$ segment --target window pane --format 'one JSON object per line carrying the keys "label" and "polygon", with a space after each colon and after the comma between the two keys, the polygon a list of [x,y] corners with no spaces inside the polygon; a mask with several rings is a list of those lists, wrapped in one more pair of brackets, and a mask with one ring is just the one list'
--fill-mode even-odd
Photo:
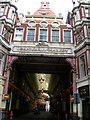
{"label": "window pane", "polygon": [[0,15],[1,17],[4,13],[4,7],[1,7],[0,10]]}
{"label": "window pane", "polygon": [[3,70],[4,64],[4,56],[1,52],[0,55],[0,73],[1,75]]}
{"label": "window pane", "polygon": [[40,35],[47,35],[47,30],[40,30]]}
{"label": "window pane", "polygon": [[27,41],[34,41],[34,36],[27,36]]}
{"label": "window pane", "polygon": [[40,30],[40,41],[47,41],[47,30]]}
{"label": "window pane", "polygon": [[52,42],[59,42],[59,30],[52,30]]}
{"label": "window pane", "polygon": [[16,35],[15,38],[17,40],[22,40],[23,39],[22,35]]}
{"label": "window pane", "polygon": [[85,67],[86,69],[85,62],[85,56],[84,55],[80,57],[80,76],[81,78],[85,76],[86,76],[86,72]]}
{"label": "window pane", "polygon": [[28,29],[27,41],[34,41],[35,37],[35,30],[33,29]]}
{"label": "window pane", "polygon": [[46,41],[47,37],[48,36],[40,36],[40,40],[42,41]]}
{"label": "window pane", "polygon": [[52,38],[52,42],[59,42],[59,37],[58,36],[56,37],[53,36]]}
{"label": "window pane", "polygon": [[35,34],[35,30],[28,30],[28,35],[34,35]]}
{"label": "window pane", "polygon": [[70,43],[71,41],[71,39],[69,38],[64,38],[65,43]]}
{"label": "window pane", "polygon": [[15,40],[20,40],[18,41],[23,40],[23,29],[19,28],[17,28],[15,32]]}
{"label": "window pane", "polygon": [[67,43],[71,43],[71,31],[65,30],[64,31],[64,42]]}
{"label": "window pane", "polygon": [[55,36],[59,36],[59,31],[52,31],[52,35]]}
{"label": "window pane", "polygon": [[18,34],[22,34],[23,33],[23,29],[16,29],[16,33]]}

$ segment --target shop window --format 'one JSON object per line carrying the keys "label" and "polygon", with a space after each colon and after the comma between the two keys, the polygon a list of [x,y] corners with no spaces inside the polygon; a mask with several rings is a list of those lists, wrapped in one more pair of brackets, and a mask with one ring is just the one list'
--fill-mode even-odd
{"label": "shop window", "polygon": [[0,55],[0,75],[2,75],[2,73],[4,65],[4,56],[1,52]]}
{"label": "shop window", "polygon": [[52,42],[59,42],[59,30],[52,30]]}
{"label": "shop window", "polygon": [[19,41],[23,40],[23,28],[16,28],[15,33],[15,35],[14,40],[18,40]]}
{"label": "shop window", "polygon": [[35,41],[35,29],[28,29],[27,37],[27,41]]}
{"label": "shop window", "polygon": [[4,40],[5,38],[8,42],[10,38],[10,32],[5,28],[4,29],[3,34]]}
{"label": "shop window", "polygon": [[39,41],[45,41],[43,42],[47,41],[47,29],[40,29],[40,37]]}
{"label": "shop window", "polygon": [[67,43],[71,43],[71,30],[64,30],[64,35],[63,39],[64,37],[64,42]]}
{"label": "shop window", "polygon": [[80,58],[80,78],[84,77],[85,75],[86,77],[86,68],[85,59],[85,55],[82,55]]}
{"label": "shop window", "polygon": [[3,16],[4,14],[4,6],[0,7],[0,16]]}

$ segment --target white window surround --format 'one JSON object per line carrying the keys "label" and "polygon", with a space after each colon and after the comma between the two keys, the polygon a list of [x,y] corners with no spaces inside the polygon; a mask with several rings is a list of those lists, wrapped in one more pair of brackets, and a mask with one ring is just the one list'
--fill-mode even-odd
{"label": "white window surround", "polygon": [[69,43],[73,43],[72,34],[72,30],[70,29],[63,29],[63,42],[65,42],[64,39],[64,31],[70,31],[71,33],[71,42]]}
{"label": "white window surround", "polygon": [[35,42],[36,34],[36,28],[32,28],[28,27],[27,29],[26,36],[26,41],[29,41],[27,39],[28,33],[28,29],[31,30],[35,30],[34,36],[34,40]]}
{"label": "white window surround", "polygon": [[[55,42],[55,41],[52,41],[52,36],[54,36],[52,35],[52,31],[59,31],[59,41],[58,42],[62,42],[60,40],[62,38],[60,37],[60,28],[56,29],[51,28],[51,42]],[[57,41],[56,42],[57,42]]]}
{"label": "white window surround", "polygon": [[[79,62],[80,74],[80,78],[82,78],[86,76],[86,63],[85,54],[81,55],[79,58]],[[83,62],[83,58],[84,56],[84,60]]]}
{"label": "white window surround", "polygon": [[[38,35],[38,41],[45,42],[49,41],[48,40],[48,28],[39,28],[39,35],[38,33],[39,37]],[[47,36],[46,34],[47,38],[46,41],[44,41],[40,40],[40,30],[47,30]]]}
{"label": "white window surround", "polygon": [[[14,41],[23,41],[24,29],[23,27],[17,27],[16,29],[15,27],[14,39]],[[22,33],[16,33],[17,28],[18,29],[21,29],[22,31]],[[21,36],[23,38],[17,39],[16,38],[16,34],[18,37]]]}

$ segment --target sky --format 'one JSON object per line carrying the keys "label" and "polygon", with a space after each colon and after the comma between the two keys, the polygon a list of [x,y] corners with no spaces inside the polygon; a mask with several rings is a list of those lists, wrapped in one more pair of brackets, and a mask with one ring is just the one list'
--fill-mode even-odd
{"label": "sky", "polygon": [[[17,6],[19,14],[20,13],[22,13],[27,14],[25,13],[30,12],[31,15],[37,10],[40,8],[41,2],[45,2],[45,1],[50,3],[50,5],[49,5],[52,11],[55,12],[56,15],[58,16],[59,13],[62,13],[62,16],[65,18],[63,19],[65,22],[67,15],[68,11],[72,11],[73,7],[72,0],[18,0],[16,4]],[[78,0],[74,0],[76,1]]]}

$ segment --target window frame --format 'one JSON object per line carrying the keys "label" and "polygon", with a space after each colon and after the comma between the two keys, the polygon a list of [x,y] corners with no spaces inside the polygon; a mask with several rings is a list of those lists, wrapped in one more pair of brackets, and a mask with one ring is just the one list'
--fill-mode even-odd
{"label": "window frame", "polygon": [[[22,27],[16,27],[15,30],[14,37],[14,41],[23,41],[24,32],[24,28]],[[21,36],[22,34],[22,39],[21,40],[15,39],[15,36],[19,34],[16,34],[16,30],[18,29],[22,29],[23,30]]]}
{"label": "window frame", "polygon": [[14,13],[15,13],[13,8],[10,8],[8,16],[9,19],[14,20]]}
{"label": "window frame", "polygon": [[[39,34],[38,41],[43,42],[48,42],[48,28],[39,28]],[[47,30],[47,34],[46,37],[47,37],[46,41],[44,41],[40,40],[40,30]]]}
{"label": "window frame", "polygon": [[[36,30],[37,29],[28,27],[27,30],[26,37],[26,41],[29,41],[27,40],[28,34],[28,29],[33,30],[34,30],[34,40],[35,42],[36,34]],[[30,41],[28,42],[32,42],[34,41]],[[33,35],[32,34],[32,36],[33,36]]]}
{"label": "window frame", "polygon": [[[72,38],[72,30],[70,29],[63,29],[63,42],[67,44],[69,44],[73,43]],[[69,43],[65,42],[64,37],[64,31],[70,31],[71,33],[71,42],[67,42]]]}
{"label": "window frame", "polygon": [[[85,54],[81,55],[79,58],[79,62],[80,74],[80,78],[82,78],[86,76],[86,64]],[[81,63],[81,57],[84,57],[84,63]],[[82,65],[85,65],[84,68],[84,69],[83,71]],[[85,74],[83,74],[84,72]]]}
{"label": "window frame", "polygon": [[[51,42],[56,42],[56,43],[60,42],[60,28],[56,29],[53,29],[52,27],[51,32]],[[52,32],[53,31],[59,31],[59,41],[58,42],[56,41],[52,41],[52,35],[53,37]]]}
{"label": "window frame", "polygon": [[4,66],[5,59],[5,55],[4,54],[0,52],[0,57],[2,56],[2,58],[0,58],[0,70],[0,75],[2,75]]}
{"label": "window frame", "polygon": [[76,22],[80,20],[80,14],[79,10],[76,11],[75,20]]}

